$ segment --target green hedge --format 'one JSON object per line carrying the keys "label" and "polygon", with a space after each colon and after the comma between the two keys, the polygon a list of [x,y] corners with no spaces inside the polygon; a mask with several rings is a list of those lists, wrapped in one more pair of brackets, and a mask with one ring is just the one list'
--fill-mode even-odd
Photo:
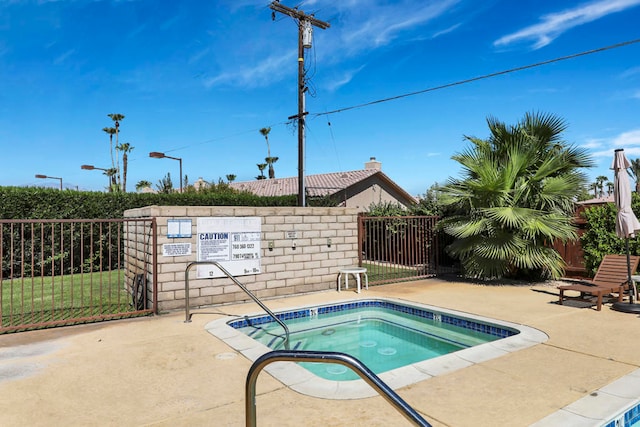
{"label": "green hedge", "polygon": [[84,192],[71,190],[61,190],[32,187],[0,187],[0,219],[99,219],[122,218],[125,210],[153,205],[170,206],[296,206],[296,195],[277,197],[261,197],[245,192],[226,191],[217,193],[213,192],[200,192],[160,194]]}
{"label": "green hedge", "polygon": [[[617,209],[613,203],[608,203],[603,205],[595,206],[586,210],[584,214],[587,221],[587,225],[585,233],[581,236],[581,242],[584,254],[585,267],[592,277],[594,275],[604,255],[609,254],[626,254],[625,239],[618,238],[615,232],[615,228]],[[629,250],[631,255],[640,255],[640,237],[629,238]],[[640,194],[632,193],[632,208],[636,216],[640,218]]]}

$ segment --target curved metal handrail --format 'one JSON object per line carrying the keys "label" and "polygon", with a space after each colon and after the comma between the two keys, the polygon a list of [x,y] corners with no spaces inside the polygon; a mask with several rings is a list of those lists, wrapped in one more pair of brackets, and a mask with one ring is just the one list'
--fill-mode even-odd
{"label": "curved metal handrail", "polygon": [[252,365],[247,376],[245,392],[246,427],[256,427],[256,408],[255,399],[257,378],[262,369],[270,363],[280,361],[334,363],[349,367],[391,404],[407,419],[415,425],[422,427],[431,427],[431,425],[364,364],[356,358],[344,353],[336,352],[308,351],[276,350],[265,354],[258,358]]}
{"label": "curved metal handrail", "polygon": [[190,323],[191,321],[189,302],[190,299],[189,294],[189,270],[195,265],[214,265],[236,284],[278,323],[281,325],[285,332],[285,338],[284,345],[287,350],[289,349],[289,337],[290,333],[286,324],[281,320],[249,290],[230,273],[217,261],[195,261],[188,264],[185,270],[185,323]]}

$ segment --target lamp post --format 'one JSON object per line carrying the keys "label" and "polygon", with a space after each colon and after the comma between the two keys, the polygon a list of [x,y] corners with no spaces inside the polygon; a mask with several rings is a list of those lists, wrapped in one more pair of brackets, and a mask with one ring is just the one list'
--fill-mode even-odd
{"label": "lamp post", "polygon": [[[97,167],[96,167],[92,165],[81,165],[81,169],[86,170],[101,170],[105,172],[105,176],[107,171],[108,173],[108,169]],[[110,189],[111,187],[111,178],[108,174],[107,176],[108,180],[108,184],[107,188]]]}
{"label": "lamp post", "polygon": [[63,184],[62,179],[61,177],[54,177],[40,174],[36,174],[35,177],[35,178],[44,179],[56,179],[60,181],[60,189],[62,192],[63,188]]}
{"label": "lamp post", "polygon": [[150,152],[148,157],[155,158],[167,158],[180,161],[179,162],[180,174],[180,193],[184,192],[183,191],[183,187],[182,168],[182,158],[174,157],[163,154],[165,153],[159,152]]}

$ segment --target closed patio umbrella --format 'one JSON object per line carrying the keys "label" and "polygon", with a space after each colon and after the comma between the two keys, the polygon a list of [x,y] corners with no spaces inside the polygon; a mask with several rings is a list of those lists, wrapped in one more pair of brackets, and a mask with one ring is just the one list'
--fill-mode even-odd
{"label": "closed patio umbrella", "polygon": [[629,237],[635,237],[636,231],[640,231],[640,223],[631,208],[631,189],[627,172],[627,168],[631,166],[625,155],[623,149],[616,149],[613,162],[611,167],[614,171],[614,197],[617,210],[616,221],[616,233],[618,237],[625,239],[627,260],[628,278],[630,286],[630,302],[633,303],[635,288],[631,279],[631,271],[629,257]]}

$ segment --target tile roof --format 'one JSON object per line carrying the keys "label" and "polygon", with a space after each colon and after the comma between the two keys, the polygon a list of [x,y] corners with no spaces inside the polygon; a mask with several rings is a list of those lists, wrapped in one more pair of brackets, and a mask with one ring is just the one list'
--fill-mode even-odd
{"label": "tile roof", "polygon": [[[311,197],[332,195],[361,181],[378,173],[385,177],[386,180],[393,182],[381,172],[375,169],[360,170],[312,175],[305,176],[305,183],[308,195]],[[288,177],[286,178],[279,178],[230,183],[231,187],[240,190],[248,191],[259,196],[278,196],[289,195],[298,193],[298,177]]]}
{"label": "tile roof", "polygon": [[613,203],[615,202],[613,193],[609,195],[597,198],[590,199],[578,202],[578,204],[584,205],[599,204],[609,203]]}

